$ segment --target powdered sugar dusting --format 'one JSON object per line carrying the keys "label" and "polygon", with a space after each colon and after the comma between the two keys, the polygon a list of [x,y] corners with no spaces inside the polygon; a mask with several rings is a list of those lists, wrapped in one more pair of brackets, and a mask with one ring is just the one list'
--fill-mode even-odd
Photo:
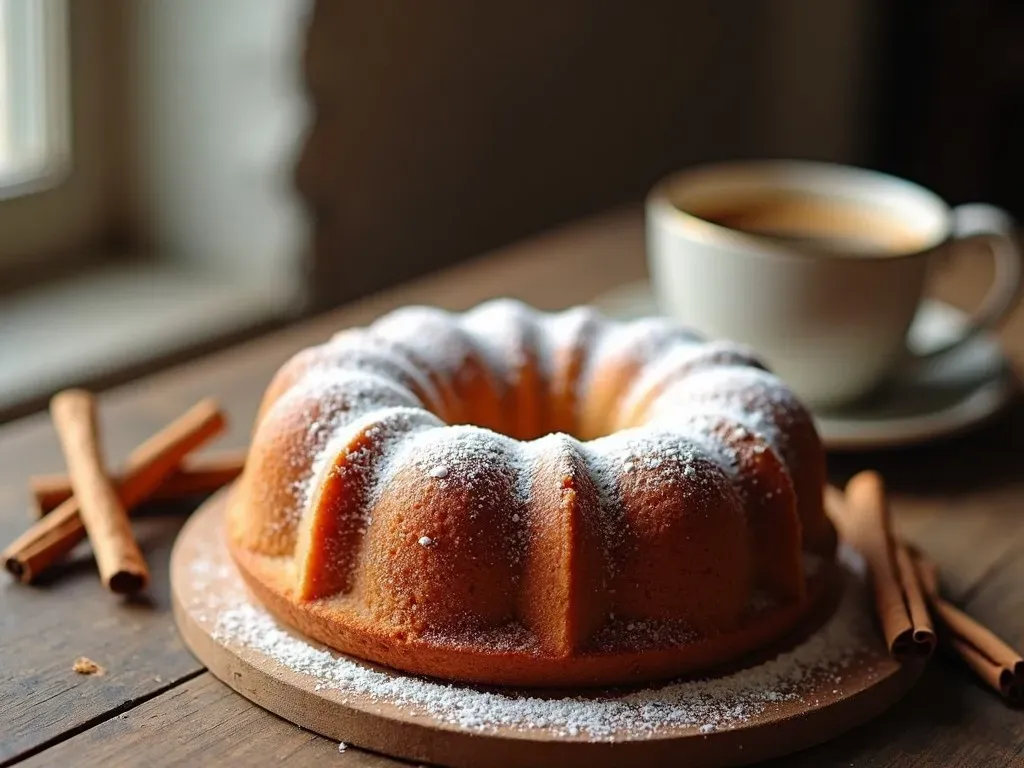
{"label": "powdered sugar dusting", "polygon": [[519,385],[520,371],[528,361],[527,347],[535,347],[536,325],[539,313],[521,302],[508,299],[496,299],[481,304],[463,316],[460,321],[463,328],[471,336],[490,367],[509,388]]}
{"label": "powdered sugar dusting", "polygon": [[673,429],[636,428],[622,431],[590,442],[577,444],[597,488],[601,509],[601,527],[606,557],[606,568],[610,576],[618,570],[613,554],[628,533],[625,523],[626,510],[621,494],[621,485],[627,482],[636,488],[653,490],[674,487],[685,497],[713,489],[718,493],[722,493],[728,478],[702,444]]}
{"label": "powdered sugar dusting", "polygon": [[438,308],[423,306],[407,306],[393,311],[379,319],[370,327],[370,331],[375,337],[389,341],[408,353],[414,353],[417,359],[425,361],[429,369],[450,381],[454,380],[465,367],[466,358],[475,351],[471,338],[456,324],[454,315]]}
{"label": "powdered sugar dusting", "polygon": [[[387,482],[387,477],[383,472],[384,467],[376,459],[381,455],[388,455],[392,445],[401,438],[432,431],[443,424],[438,418],[421,408],[407,407],[394,407],[371,412],[359,420],[346,424],[334,433],[333,437],[319,454],[314,464],[314,470],[305,486],[306,492],[304,507],[310,504],[330,473],[358,475],[372,483],[367,498],[370,503],[363,506],[363,534],[368,523],[371,505]],[[364,440],[354,440],[361,435]]]}
{"label": "powdered sugar dusting", "polygon": [[683,338],[670,346],[643,368],[639,376],[629,389],[620,410],[621,414],[631,414],[643,403],[663,391],[673,383],[688,377],[698,371],[726,366],[744,367],[758,364],[755,357],[745,347],[725,341],[705,342]]}
{"label": "powdered sugar dusting", "polygon": [[599,740],[638,738],[669,728],[692,728],[702,733],[738,727],[773,706],[802,699],[814,685],[826,681],[840,684],[851,663],[870,645],[879,645],[858,581],[849,575],[846,590],[834,615],[816,633],[791,650],[761,665],[718,678],[680,682],[626,693],[554,697],[481,689],[386,672],[321,648],[283,628],[264,609],[253,604],[241,589],[220,591],[212,616],[214,638],[222,644],[245,648],[267,656],[287,668],[312,679],[315,690],[335,692],[344,701],[356,696],[403,707],[412,715],[425,715],[461,728],[484,732],[501,728],[547,732],[557,737]]}
{"label": "powdered sugar dusting", "polygon": [[416,434],[402,442],[395,455],[389,461],[395,467],[412,463],[432,478],[442,483],[456,483],[470,486],[485,479],[484,474],[489,471],[506,475],[509,485],[517,496],[509,501],[512,506],[526,501],[527,486],[522,477],[529,472],[523,457],[523,443],[493,431],[469,425],[455,425],[438,430]]}
{"label": "powdered sugar dusting", "polygon": [[439,394],[426,373],[420,370],[398,346],[374,337],[364,328],[351,328],[340,332],[318,348],[319,353],[314,356],[313,367],[355,370],[382,375],[400,383],[423,397],[428,408],[436,408],[440,402]]}
{"label": "powdered sugar dusting", "polygon": [[713,366],[682,379],[662,395],[663,402],[669,404],[673,401],[691,404],[698,403],[703,407],[725,413],[742,426],[764,437],[781,456],[789,457],[788,433],[796,422],[808,418],[801,404],[781,380],[764,370],[747,366]]}
{"label": "powdered sugar dusting", "polygon": [[734,431],[726,435],[723,423],[727,426],[732,421],[722,414],[673,407],[654,411],[650,422],[669,432],[676,433],[698,444],[723,469],[735,479],[740,470],[740,458],[734,444],[740,440]]}
{"label": "powdered sugar dusting", "polygon": [[[503,548],[513,563],[519,561],[525,553],[527,543],[525,526],[519,523],[529,495],[531,466],[524,443],[492,431],[469,425],[456,425],[412,434],[398,443],[393,451],[380,458],[382,482],[377,492],[386,491],[386,481],[396,473],[410,471],[441,491],[449,488],[460,495],[466,521],[476,521],[486,514],[489,526],[496,526],[504,541]],[[430,538],[432,546],[437,541],[435,529],[416,532]],[[452,534],[458,540],[458,531],[451,529],[445,541],[452,541]],[[460,549],[443,548],[447,556]],[[444,525],[455,525],[454,521],[446,518]]]}
{"label": "powdered sugar dusting", "polygon": [[[263,422],[276,430],[284,423],[290,430],[285,441],[276,444],[277,460],[286,462],[294,479],[286,491],[277,515],[269,518],[277,528],[294,528],[307,506],[325,465],[334,455],[330,449],[333,438],[347,426],[370,415],[398,407],[419,409],[422,405],[412,392],[401,384],[384,376],[361,370],[318,368],[309,371],[285,396],[278,400]],[[270,477],[257,476],[254,481],[257,495],[264,494],[271,498],[282,498],[270,488],[264,488],[259,484],[279,480],[278,475]]]}
{"label": "powdered sugar dusting", "polygon": [[664,317],[637,318],[627,323],[606,323],[603,332],[595,340],[593,352],[580,377],[580,392],[586,394],[593,379],[605,363],[619,364],[629,362],[645,367],[661,356],[665,349],[674,344],[688,345],[702,340],[693,330],[682,327]]}
{"label": "powdered sugar dusting", "polygon": [[683,479],[696,481],[695,488],[702,478],[697,466],[700,462],[713,463],[713,458],[703,446],[679,431],[638,428],[622,431],[581,445],[596,484],[607,507],[619,506],[617,486],[623,474],[643,473],[642,481],[649,485],[677,483]]}
{"label": "powdered sugar dusting", "polygon": [[[593,308],[584,306],[571,309],[560,313],[539,315],[537,322],[540,331],[537,335],[538,361],[542,370],[549,381],[555,377],[560,364],[564,363],[567,353],[582,346],[585,358],[593,338],[601,332],[606,322],[602,315]],[[581,382],[577,379],[574,383],[578,387]],[[585,370],[587,362],[584,358],[583,369]]]}

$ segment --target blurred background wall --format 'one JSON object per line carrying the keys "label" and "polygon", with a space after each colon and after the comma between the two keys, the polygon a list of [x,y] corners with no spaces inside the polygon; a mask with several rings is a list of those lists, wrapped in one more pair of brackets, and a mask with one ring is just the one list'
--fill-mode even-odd
{"label": "blurred background wall", "polygon": [[869,162],[932,187],[953,202],[984,200],[1004,206],[1020,220],[1024,217],[1024,35],[1024,5],[1016,0],[900,0],[879,4],[882,21],[871,49],[876,71],[877,106],[872,120],[865,126]]}
{"label": "blurred background wall", "polygon": [[1024,5],[1008,0],[754,0],[744,3],[651,1],[643,4],[567,0],[499,5],[450,0],[441,7],[325,0],[315,4],[306,53],[306,79],[315,116],[297,176],[313,219],[313,299],[324,307],[497,245],[547,225],[619,202],[639,199],[657,178],[680,166],[711,160],[760,156],[815,158],[859,164],[897,173],[932,187],[952,202],[989,200],[1024,215],[1020,178],[1024,164]]}
{"label": "blurred background wall", "polygon": [[1022,212],[1020,131],[1024,120],[1024,9],[1009,0],[753,0],[743,3],[655,0],[640,5],[613,0],[525,0],[516,4],[372,2],[361,0],[78,0],[68,5],[70,123],[74,146],[72,170],[63,183],[0,205],[0,253],[38,267],[48,250],[73,261],[99,250],[265,276],[268,283],[294,282],[319,305],[332,304],[603,206],[639,198],[660,175],[687,164],[725,158],[784,156],[828,159],[883,168],[931,185],[953,201],[987,198]]}
{"label": "blurred background wall", "polygon": [[441,6],[410,3],[375,4],[329,0],[315,4],[307,42],[306,75],[314,118],[297,177],[313,216],[315,300],[328,305],[475,253],[565,219],[642,196],[658,177],[680,166],[713,159],[763,155],[795,155],[857,162],[863,160],[870,102],[869,69],[871,10],[864,0],[835,0],[829,3],[765,0],[734,5],[708,0],[654,0],[644,3],[528,0],[514,4],[483,4],[467,0],[450,0]]}
{"label": "blurred background wall", "polygon": [[134,238],[158,250],[178,254],[184,260],[202,263],[214,259],[225,270],[265,274],[276,280],[297,277],[293,258],[304,248],[302,211],[291,184],[292,172],[305,124],[306,107],[300,67],[308,5],[304,0],[122,0],[121,17],[125,32],[126,96],[132,140],[122,209]]}

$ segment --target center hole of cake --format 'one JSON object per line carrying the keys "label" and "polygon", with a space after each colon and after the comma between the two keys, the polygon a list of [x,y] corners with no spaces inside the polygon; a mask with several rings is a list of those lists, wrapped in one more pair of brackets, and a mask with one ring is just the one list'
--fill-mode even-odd
{"label": "center hole of cake", "polygon": [[596,429],[587,430],[578,417],[558,419],[549,414],[544,414],[535,420],[524,418],[522,414],[511,410],[506,410],[495,414],[490,418],[478,418],[468,419],[462,422],[448,422],[453,426],[463,426],[484,429],[510,439],[527,442],[557,435],[564,435],[583,442],[607,436],[616,430]]}

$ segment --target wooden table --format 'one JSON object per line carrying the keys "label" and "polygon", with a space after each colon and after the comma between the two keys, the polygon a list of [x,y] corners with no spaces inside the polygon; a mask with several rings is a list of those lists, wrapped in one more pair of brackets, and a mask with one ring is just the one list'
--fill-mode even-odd
{"label": "wooden table", "polygon": [[[168,553],[188,509],[166,509],[144,516],[136,528],[153,570],[153,586],[145,600],[124,602],[101,589],[86,546],[39,585],[27,588],[0,576],[0,765],[63,765],[274,764],[288,757],[304,763],[327,757],[339,765],[388,766],[397,762],[351,748],[339,755],[337,744],[298,728],[250,704],[209,675],[182,645],[171,619],[167,573]],[[606,289],[644,276],[642,219],[634,207],[587,220],[232,350],[152,376],[103,395],[101,404],[107,454],[115,459],[203,396],[220,397],[234,424],[220,448],[244,445],[260,394],[275,369],[295,350],[321,340],[340,327],[364,323],[392,307],[418,301],[462,309],[494,295],[512,295],[549,310],[586,301]],[[880,468],[890,480],[899,529],[938,560],[951,596],[1018,647],[1024,642],[1024,409],[1019,406],[974,434],[918,449],[832,458],[836,481],[867,465]],[[777,763],[802,766],[998,766],[1024,763],[1024,712],[1011,710],[954,664],[933,663],[916,689],[882,718],[835,741]],[[0,541],[11,541],[27,524],[27,476],[62,468],[57,441],[45,413],[0,428]],[[947,267],[938,291],[947,300],[967,304],[982,292],[990,273],[981,263],[967,261]],[[1024,361],[1024,311],[1018,311],[1004,331],[1006,345],[1018,363]],[[78,655],[97,660],[108,672],[99,678],[76,675],[71,666]]]}

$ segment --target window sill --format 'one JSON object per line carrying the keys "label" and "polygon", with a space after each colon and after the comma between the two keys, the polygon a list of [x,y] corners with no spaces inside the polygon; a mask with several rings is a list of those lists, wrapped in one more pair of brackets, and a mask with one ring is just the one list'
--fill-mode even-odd
{"label": "window sill", "polygon": [[225,343],[285,321],[295,310],[297,293],[286,281],[247,281],[239,275],[216,274],[180,265],[151,263],[110,265],[85,274],[0,298],[0,420],[40,408],[52,393],[68,386],[105,386],[166,363]]}

